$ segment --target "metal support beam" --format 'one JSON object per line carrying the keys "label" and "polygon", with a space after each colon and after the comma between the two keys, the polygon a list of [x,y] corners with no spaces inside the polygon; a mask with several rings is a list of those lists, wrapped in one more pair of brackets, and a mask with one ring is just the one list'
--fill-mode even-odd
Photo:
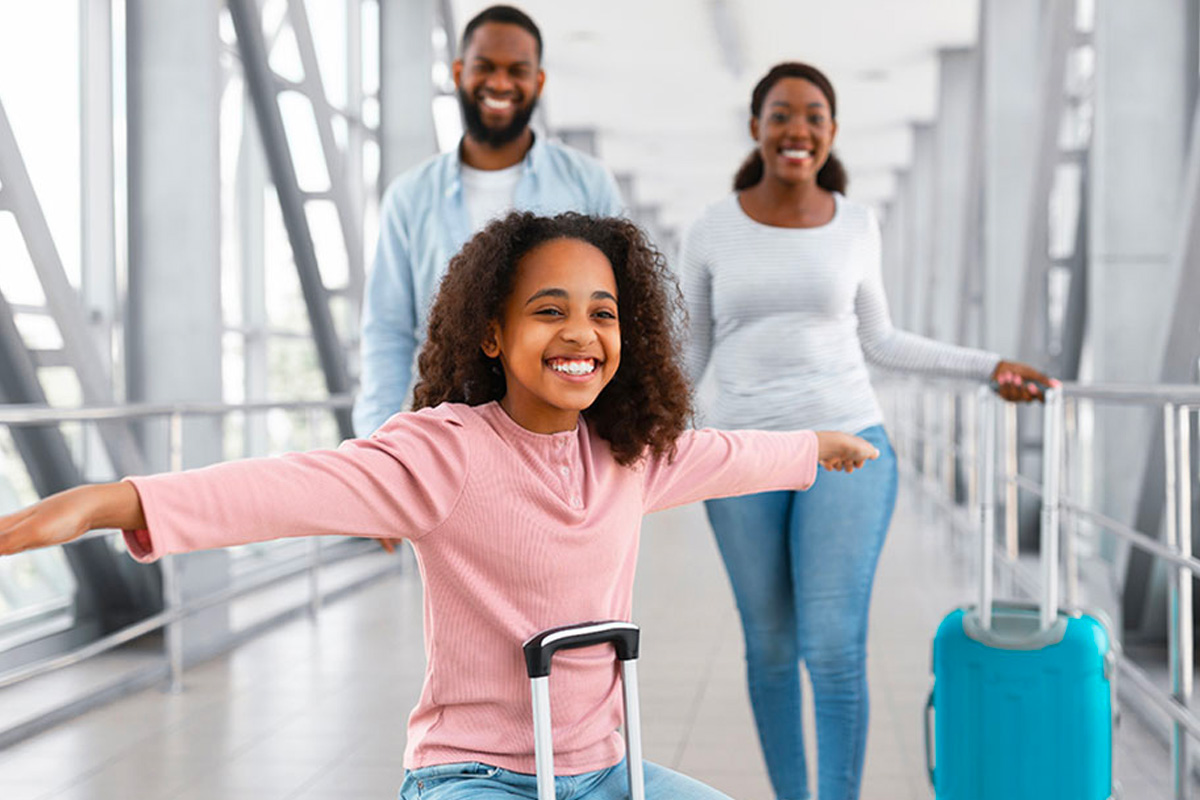
{"label": "metal support beam", "polygon": [[984,302],[985,258],[983,232],[985,149],[985,73],[987,38],[986,34],[988,7],[984,2],[980,7],[979,30],[969,76],[966,142],[966,159],[962,219],[963,233],[959,246],[961,265],[957,311],[954,322],[954,341],[962,345],[983,348],[986,334],[986,306]]}
{"label": "metal support beam", "polygon": [[926,304],[930,335],[942,341],[956,341],[959,311],[965,303],[961,293],[967,268],[963,258],[966,243],[968,201],[972,188],[968,182],[971,152],[977,144],[971,135],[976,99],[976,52],[967,48],[946,48],[939,51],[939,96],[935,138],[935,226],[933,232],[934,251],[926,287]]}
{"label": "metal support beam", "polygon": [[435,11],[439,11],[448,37],[448,46],[452,55],[457,47],[451,4],[444,0],[435,8],[436,0],[380,0],[380,130],[381,158],[380,191],[404,171],[438,152],[432,113],[435,88],[429,71],[434,59],[432,32],[435,23]]}
{"label": "metal support beam", "polygon": [[1062,116],[1067,57],[1074,37],[1075,4],[1068,2],[1049,2],[1044,4],[1039,53],[1039,71],[1040,105],[1037,121],[1037,148],[1033,171],[1033,185],[1026,211],[1029,215],[1026,242],[1027,251],[1022,296],[1020,333],[1017,351],[1023,360],[1037,364],[1045,364],[1046,306],[1046,287],[1049,268],[1049,200],[1059,159],[1059,133]]}
{"label": "metal support beam", "polygon": [[[222,252],[220,115],[223,84],[219,4],[188,0],[125,0],[129,258],[126,334],[128,399],[156,403],[223,400],[223,320],[221,310],[221,260]],[[206,466],[224,459],[224,426],[218,418],[192,418],[178,426],[169,420],[152,420],[139,425],[147,459],[155,471]],[[194,598],[230,581],[230,554],[222,549],[190,554],[174,559],[168,591]],[[228,635],[229,620],[225,609],[212,609],[184,621],[189,651],[199,652]]]}
{"label": "metal support beam", "polygon": [[[304,296],[314,340],[329,394],[343,394],[351,392],[351,382],[347,371],[345,350],[339,339],[329,304],[330,292],[323,283],[304,206],[304,196],[299,185],[278,101],[278,84],[270,68],[257,3],[252,0],[227,0],[238,41],[248,92],[252,100],[268,163]],[[340,409],[336,414],[341,435],[347,438],[354,436],[349,413]]]}
{"label": "metal support beam", "polygon": [[[1181,357],[1196,342],[1194,281],[1200,181],[1200,153],[1192,108],[1198,32],[1194,25],[1196,0],[1107,0],[1096,5],[1096,69],[1090,175],[1090,270],[1088,278],[1089,363],[1084,365],[1092,381],[1193,382],[1195,362]],[[1097,413],[1097,492],[1104,512],[1154,537],[1162,531],[1163,453],[1154,418],[1142,411],[1100,408]],[[1168,628],[1162,597],[1166,589],[1165,575],[1137,550],[1124,562],[1123,619],[1131,637],[1162,641]],[[1126,143],[1137,136],[1139,157],[1130,161]]]}
{"label": "metal support beam", "polygon": [[[243,341],[243,379],[245,400],[268,400],[269,363],[268,356],[269,320],[266,301],[265,228],[265,208],[264,195],[268,185],[267,170],[250,100],[246,98],[243,111],[245,120],[239,145],[236,173],[235,216],[238,221],[238,258],[241,276]],[[262,414],[248,414],[244,423],[244,453],[259,454],[268,452],[267,418]]]}
{"label": "metal support beam", "polygon": [[1021,296],[1022,266],[1027,253],[1027,209],[1032,188],[1033,168],[1037,147],[1035,138],[1038,109],[1038,37],[1044,0],[982,0],[980,7],[980,34],[983,68],[983,116],[982,145],[984,149],[982,231],[984,253],[982,294],[984,302],[982,347],[1005,354],[1016,354],[1021,323],[1017,313]]}
{"label": "metal support beam", "polygon": [[902,291],[908,244],[907,238],[908,190],[909,172],[905,170],[896,172],[896,186],[895,199],[887,205],[886,213],[881,223],[882,251],[882,275],[886,295],[892,308],[893,316],[897,314],[899,301]]}
{"label": "metal support beam", "polygon": [[1084,163],[1080,178],[1080,206],[1074,234],[1074,245],[1071,257],[1062,265],[1067,271],[1068,286],[1060,336],[1060,349],[1051,355],[1049,366],[1052,374],[1064,380],[1079,381],[1087,323],[1089,244],[1089,222],[1090,168]]}
{"label": "metal support beam", "polygon": [[934,203],[935,135],[933,126],[928,123],[913,123],[913,158],[910,172],[906,239],[909,243],[908,258],[905,271],[904,293],[899,302],[900,327],[926,335],[930,334],[928,309],[924,302],[924,292],[933,258]]}

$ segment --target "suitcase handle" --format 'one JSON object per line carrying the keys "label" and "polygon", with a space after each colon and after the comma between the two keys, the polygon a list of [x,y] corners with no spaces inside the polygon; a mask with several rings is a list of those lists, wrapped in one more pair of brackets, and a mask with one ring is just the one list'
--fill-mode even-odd
{"label": "suitcase handle", "polygon": [[626,762],[631,800],[645,800],[645,791],[636,667],[639,647],[639,627],[632,623],[621,621],[585,623],[554,628],[536,634],[522,644],[531,685],[537,789],[539,800],[552,800],[556,797],[553,749],[552,722],[550,711],[549,679],[552,657],[560,650],[611,643],[621,664],[626,748]]}
{"label": "suitcase handle", "polygon": [[935,775],[935,767],[933,761],[932,722],[934,711],[934,689],[931,689],[925,706],[924,723],[925,758],[928,777],[931,786],[936,788]]}
{"label": "suitcase handle", "polygon": [[580,648],[607,643],[613,643],[618,660],[625,662],[638,659],[639,643],[639,629],[635,624],[621,621],[602,622],[591,622],[548,629],[532,636],[523,645],[528,675],[531,679],[550,675],[552,657],[560,650]]}
{"label": "suitcase handle", "polygon": [[[1058,585],[1062,457],[1063,435],[1061,415],[1062,392],[1060,388],[1040,385],[1043,402],[1043,430],[1045,461],[1043,465],[1040,561],[1042,583],[1040,603],[1040,627],[1049,629],[1056,621],[1060,604]],[[995,429],[994,418],[996,399],[986,387],[981,387],[978,394],[983,443],[979,453],[982,489],[980,504],[980,566],[981,570],[978,608],[980,621],[984,630],[990,629],[993,598],[993,569],[995,486],[993,459],[987,457],[995,451]]]}

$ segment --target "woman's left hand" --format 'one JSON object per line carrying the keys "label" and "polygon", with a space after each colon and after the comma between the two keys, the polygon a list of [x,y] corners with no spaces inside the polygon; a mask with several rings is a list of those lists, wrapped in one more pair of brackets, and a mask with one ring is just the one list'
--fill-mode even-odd
{"label": "woman's left hand", "polygon": [[1004,399],[1013,402],[1029,402],[1033,400],[1044,400],[1044,387],[1058,388],[1061,383],[1024,363],[1001,360],[996,366],[991,377],[996,392]]}

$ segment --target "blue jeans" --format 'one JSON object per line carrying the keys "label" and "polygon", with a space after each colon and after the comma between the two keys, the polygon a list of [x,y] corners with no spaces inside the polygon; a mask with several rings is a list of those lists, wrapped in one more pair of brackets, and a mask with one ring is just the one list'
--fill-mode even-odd
{"label": "blue jeans", "polygon": [[851,474],[822,471],[813,487],[803,492],[782,491],[706,501],[706,510],[729,575],[743,623],[750,698],[770,779],[779,800],[806,800],[810,797],[803,743],[799,662],[803,660],[811,677],[818,743],[818,795],[821,800],[854,800],[858,798],[866,742],[869,704],[866,674],[866,645],[869,603],[875,570],[895,503],[897,484],[896,457],[882,426],[873,426],[857,434],[877,447],[881,457]]}
{"label": "blue jeans", "polygon": [[[459,763],[433,766],[407,771],[399,795],[400,800],[446,800],[502,798],[537,798],[536,776],[478,763]],[[624,760],[613,767],[573,776],[557,776],[556,781],[556,797],[560,800],[623,800],[628,797],[628,779],[625,765]],[[647,800],[731,800],[727,796],[690,778],[663,767],[645,761],[644,771]]]}

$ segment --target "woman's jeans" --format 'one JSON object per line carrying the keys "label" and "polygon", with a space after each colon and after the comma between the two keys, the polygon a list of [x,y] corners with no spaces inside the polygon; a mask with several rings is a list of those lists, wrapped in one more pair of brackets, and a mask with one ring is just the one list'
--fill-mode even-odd
{"label": "woman's jeans", "polygon": [[869,604],[875,569],[895,504],[897,477],[895,454],[881,425],[857,433],[877,447],[881,456],[850,474],[821,470],[815,484],[805,492],[783,491],[706,501],[707,512],[729,575],[743,623],[750,698],[770,779],[779,800],[810,799],[803,744],[799,661],[804,660],[812,682],[818,744],[818,797],[822,800],[854,800],[858,797],[866,742],[869,704],[866,674],[866,645]]}
{"label": "woman's jeans", "polygon": [[[478,763],[460,763],[427,767],[407,772],[399,794],[400,800],[486,800],[490,798],[537,798],[536,776]],[[625,765],[624,761],[610,768],[574,776],[559,776],[556,780],[556,796],[558,800],[625,800],[628,796],[628,779]],[[696,781],[666,768],[647,762],[644,767],[646,800],[731,800],[727,796]]]}

